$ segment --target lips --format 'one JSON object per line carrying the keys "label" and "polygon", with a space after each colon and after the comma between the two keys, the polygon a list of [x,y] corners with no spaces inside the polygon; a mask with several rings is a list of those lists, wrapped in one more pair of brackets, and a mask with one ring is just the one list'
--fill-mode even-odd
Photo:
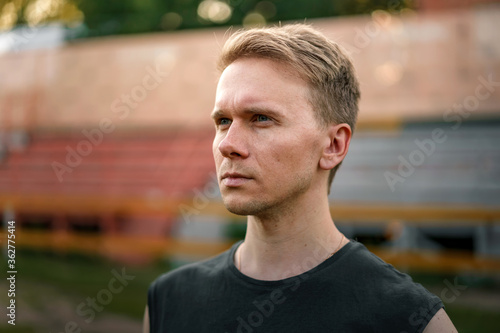
{"label": "lips", "polygon": [[252,179],[251,177],[235,172],[227,172],[222,175],[221,179],[221,183],[227,187],[237,187],[241,186]]}

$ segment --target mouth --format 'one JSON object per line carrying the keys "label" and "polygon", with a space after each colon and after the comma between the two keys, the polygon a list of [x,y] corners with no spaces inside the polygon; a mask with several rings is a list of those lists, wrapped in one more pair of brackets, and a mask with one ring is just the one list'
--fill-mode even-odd
{"label": "mouth", "polygon": [[251,177],[239,173],[227,172],[223,174],[221,178],[221,182],[224,186],[229,187],[237,187],[241,186],[252,179]]}

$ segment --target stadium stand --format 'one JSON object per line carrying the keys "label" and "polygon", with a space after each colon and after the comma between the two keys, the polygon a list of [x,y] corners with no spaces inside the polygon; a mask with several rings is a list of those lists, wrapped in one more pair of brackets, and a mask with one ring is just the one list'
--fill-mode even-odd
{"label": "stadium stand", "polygon": [[[86,41],[47,50],[0,54],[0,208],[5,220],[15,218],[19,223],[19,244],[26,247],[49,248],[59,251],[85,251],[125,260],[146,260],[167,254],[195,258],[212,255],[230,246],[223,226],[240,220],[223,209],[213,183],[214,166],[211,154],[212,131],[208,115],[212,107],[217,76],[213,69],[218,48],[225,37],[226,30],[217,29]],[[360,77],[362,96],[359,124],[348,155],[335,180],[331,197],[333,218],[347,236],[361,240],[385,259],[398,265],[431,269],[500,271],[499,225],[500,195],[500,92],[498,80],[500,45],[498,35],[500,6],[494,4],[458,10],[393,16],[379,12],[371,16],[318,20],[313,23],[328,35],[344,44],[351,53]]]}

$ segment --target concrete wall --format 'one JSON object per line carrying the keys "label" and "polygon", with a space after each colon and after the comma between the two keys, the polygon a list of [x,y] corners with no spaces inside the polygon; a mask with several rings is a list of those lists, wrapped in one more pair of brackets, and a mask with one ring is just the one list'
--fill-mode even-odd
{"label": "concrete wall", "polygon": [[[55,49],[0,54],[0,128],[20,127],[25,128],[52,128],[67,127],[79,129],[98,125],[102,118],[110,118],[121,128],[144,126],[193,126],[211,124],[208,115],[212,108],[217,77],[214,66],[218,51],[227,34],[225,29],[215,29],[122,37],[104,38],[77,42]],[[364,16],[310,21],[328,36],[344,45],[351,53],[360,77],[362,93],[360,124],[403,119],[443,118],[443,114],[458,104],[464,104],[479,93],[484,96],[477,105],[469,104],[473,115],[499,116],[500,92],[497,85],[490,83],[488,92],[479,87],[485,81],[500,82],[500,58],[500,5],[494,4],[461,10],[418,14],[410,12],[392,17],[384,12],[376,12],[370,16]]]}

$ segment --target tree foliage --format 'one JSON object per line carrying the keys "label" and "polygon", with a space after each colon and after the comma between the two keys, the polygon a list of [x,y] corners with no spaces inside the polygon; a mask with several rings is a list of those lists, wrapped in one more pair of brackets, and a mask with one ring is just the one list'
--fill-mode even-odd
{"label": "tree foliage", "polygon": [[[366,14],[378,9],[396,11],[413,6],[412,0],[248,0],[83,0],[3,0],[0,4],[0,29],[22,23],[41,24],[53,21],[61,21],[69,25],[80,25],[80,32],[76,37],[83,37],[154,32],[170,30],[193,29],[206,27],[221,26],[258,25],[292,20],[301,21],[314,18],[362,14]],[[38,17],[37,22],[31,22],[28,13],[35,9],[44,15]]]}

